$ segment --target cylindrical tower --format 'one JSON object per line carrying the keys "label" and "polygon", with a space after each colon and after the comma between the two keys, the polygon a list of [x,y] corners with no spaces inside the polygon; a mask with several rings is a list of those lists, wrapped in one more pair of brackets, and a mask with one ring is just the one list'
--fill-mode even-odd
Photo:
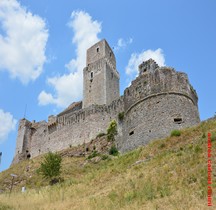
{"label": "cylindrical tower", "polygon": [[186,128],[198,124],[200,121],[197,103],[198,99],[196,92],[190,84],[187,75],[181,72],[176,72],[173,68],[165,67],[160,67],[151,59],[142,63],[139,67],[140,74],[124,92],[125,115],[124,124],[124,135],[122,144],[120,146],[120,150],[125,151],[130,150],[139,146],[147,144],[151,140],[161,138],[168,136],[172,130]]}

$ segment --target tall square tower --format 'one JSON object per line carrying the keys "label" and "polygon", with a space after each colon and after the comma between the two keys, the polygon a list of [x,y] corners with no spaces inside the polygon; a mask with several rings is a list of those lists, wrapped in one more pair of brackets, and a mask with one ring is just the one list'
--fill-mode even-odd
{"label": "tall square tower", "polygon": [[108,105],[109,104],[120,96],[119,91],[119,74],[116,69],[116,61],[115,56],[112,50],[105,39],[103,39],[88,49],[87,52],[86,66],[83,71],[83,109],[93,104],[103,105],[104,104]]}

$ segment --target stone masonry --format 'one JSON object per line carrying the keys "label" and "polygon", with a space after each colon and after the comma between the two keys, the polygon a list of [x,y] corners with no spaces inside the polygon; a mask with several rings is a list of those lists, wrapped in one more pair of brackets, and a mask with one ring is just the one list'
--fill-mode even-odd
{"label": "stone masonry", "polygon": [[[116,69],[116,63],[115,56],[108,44],[106,40],[102,40],[87,50],[86,66],[83,71],[84,82],[83,101],[73,103],[67,108],[56,116],[49,116],[47,121],[35,122],[31,122],[26,119],[21,119],[19,124],[16,149],[13,164],[17,163],[21,160],[34,157],[52,151],[58,151],[89,142],[93,139],[100,133],[105,133],[110,122],[114,119],[118,125],[118,134],[116,138],[116,145],[121,152],[125,152],[146,144],[152,140],[168,136],[172,130],[186,128],[198,124],[200,121],[197,103],[198,99],[196,92],[190,84],[187,75],[182,72],[178,72],[169,67],[159,67],[155,61],[151,59],[139,65],[139,75],[124,92],[123,96],[119,96],[119,74]],[[123,119],[119,119],[119,113],[124,113]]]}

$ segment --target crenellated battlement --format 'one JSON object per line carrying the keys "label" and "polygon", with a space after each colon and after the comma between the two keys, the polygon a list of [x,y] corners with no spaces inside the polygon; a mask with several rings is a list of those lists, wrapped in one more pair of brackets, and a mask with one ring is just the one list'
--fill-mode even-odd
{"label": "crenellated battlement", "polygon": [[173,68],[167,67],[158,67],[151,71],[145,72],[145,74],[142,74],[133,81],[132,82],[131,86],[125,89],[124,93],[125,103],[125,108],[126,110],[138,101],[151,97],[164,94],[179,94],[186,97],[190,98],[194,104],[198,104],[197,103],[198,98],[196,93],[193,89],[191,85],[189,83],[188,78],[186,74],[182,72],[176,72]]}

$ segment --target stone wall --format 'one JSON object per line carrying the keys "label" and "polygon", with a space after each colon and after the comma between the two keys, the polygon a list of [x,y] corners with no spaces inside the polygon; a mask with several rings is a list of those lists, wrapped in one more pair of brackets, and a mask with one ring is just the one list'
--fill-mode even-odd
{"label": "stone wall", "polygon": [[109,59],[113,66],[116,66],[116,61],[114,53],[113,54],[112,50],[109,45],[105,39],[103,39],[91,47],[87,50],[86,63],[88,67],[88,64],[91,64],[101,59],[106,57],[109,58]]}
{"label": "stone wall", "polygon": [[16,144],[15,157],[13,161],[13,163],[16,163],[20,161],[18,160],[26,159],[27,157],[30,158],[29,153],[29,152],[31,149],[31,137],[33,133],[33,129],[31,129],[31,122],[25,119],[21,119],[19,123],[18,134]]}
{"label": "stone wall", "polygon": [[83,101],[83,108],[85,108],[95,103],[95,104],[99,104],[101,105],[106,103],[106,99],[105,80],[105,75],[104,77],[105,71],[105,65],[106,65],[104,60],[100,60],[94,63],[95,64],[90,65],[84,69],[83,74],[83,84],[84,88],[83,93],[84,98]]}
{"label": "stone wall", "polygon": [[197,104],[197,100],[198,100],[196,92],[194,91],[192,87],[189,83],[188,78],[186,74],[181,72],[176,72],[173,68],[165,67],[161,67],[163,68],[159,68],[155,69],[154,73],[150,72],[143,74],[138,77],[133,81],[132,80],[132,85],[125,90],[124,93],[125,110],[127,110],[138,101],[143,99],[149,96],[162,93],[181,93],[188,97],[192,99],[194,104]]}
{"label": "stone wall", "polygon": [[124,122],[123,139],[119,144],[119,149],[123,152],[136,148],[142,145],[146,145],[150,141],[156,139],[162,138],[168,136],[172,130],[176,129],[180,129],[188,127],[195,125],[199,123],[199,116],[197,108],[194,104],[192,100],[185,96],[180,94],[171,93],[169,94],[160,94],[147,98],[144,100],[140,101],[134,106],[126,113]]}
{"label": "stone wall", "polygon": [[[106,133],[107,128],[110,122],[114,119],[118,122],[118,114],[123,111],[123,99],[122,97],[117,100],[113,101],[110,105],[93,105],[85,109],[75,111],[67,112],[63,115],[58,116],[55,122],[53,116],[51,121],[47,123],[43,121],[36,123],[30,123],[29,121],[25,120],[28,124],[28,130],[33,131],[30,136],[25,139],[30,143],[29,146],[30,157],[35,157],[42,154],[52,151],[52,152],[61,150],[66,149],[72,146],[77,146],[89,142],[93,139],[100,133]],[[23,141],[20,137],[27,131],[25,127],[25,130],[19,130],[19,134],[17,140],[17,147],[19,148],[23,145]],[[19,125],[23,125],[23,120],[21,120]],[[15,157],[18,155],[17,149]]]}
{"label": "stone wall", "polygon": [[106,81],[105,85],[106,89],[106,103],[104,104],[109,104],[113,102],[111,101],[118,99],[120,95],[119,90],[119,75],[117,71],[107,62],[106,63],[106,72],[105,70],[106,77],[105,75]]}

